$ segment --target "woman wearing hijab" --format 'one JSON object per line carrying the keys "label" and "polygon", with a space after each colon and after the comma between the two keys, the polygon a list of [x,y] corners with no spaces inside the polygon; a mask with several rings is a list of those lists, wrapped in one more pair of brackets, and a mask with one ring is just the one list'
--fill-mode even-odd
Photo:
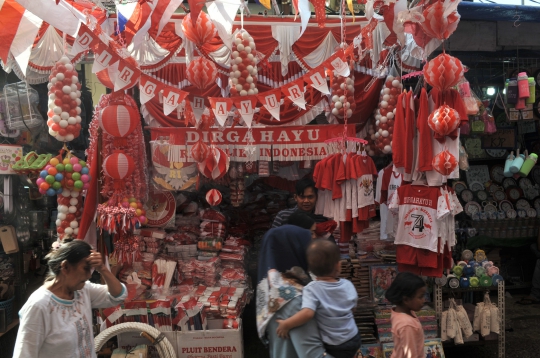
{"label": "woman wearing hijab", "polygon": [[276,332],[278,325],[276,321],[289,318],[301,309],[302,299],[302,288],[308,283],[306,250],[312,239],[310,231],[293,225],[285,225],[270,230],[265,234],[260,252],[258,272],[257,301],[257,326],[259,337],[270,346],[270,358],[309,358],[330,357],[325,351],[315,319],[302,326],[289,331],[289,339],[283,339],[278,337]]}

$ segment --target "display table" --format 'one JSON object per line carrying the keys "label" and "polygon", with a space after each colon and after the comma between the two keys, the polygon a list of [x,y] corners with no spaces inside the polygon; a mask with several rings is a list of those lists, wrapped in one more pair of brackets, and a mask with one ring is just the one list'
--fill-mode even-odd
{"label": "display table", "polygon": [[467,249],[473,250],[478,248],[487,246],[494,247],[519,247],[532,244],[532,243],[536,242],[537,237],[529,237],[507,238],[498,238],[487,236],[475,236],[467,239]]}
{"label": "display table", "polygon": [[[439,327],[443,309],[443,293],[455,293],[460,292],[465,293],[470,292],[474,292],[497,291],[498,295],[497,305],[499,310],[500,333],[497,341],[489,341],[489,340],[470,342],[465,342],[464,345],[480,345],[489,344],[492,342],[498,342],[498,358],[505,358],[505,281],[500,281],[498,286],[471,288],[459,288],[453,289],[436,285],[434,285],[435,307],[436,312],[439,323]],[[449,342],[444,342],[445,346],[448,345],[452,346],[454,344]]]}

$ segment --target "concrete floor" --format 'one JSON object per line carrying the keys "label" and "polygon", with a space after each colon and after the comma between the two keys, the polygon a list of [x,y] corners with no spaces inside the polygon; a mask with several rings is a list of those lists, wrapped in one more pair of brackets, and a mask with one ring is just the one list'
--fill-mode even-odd
{"label": "concrete floor", "polygon": [[[506,302],[506,358],[535,358],[540,356],[540,305],[533,305],[525,306],[514,303],[528,294],[524,291],[520,293],[513,291],[511,297],[507,297]],[[255,324],[255,308],[253,302],[246,309],[244,317],[244,336],[245,358],[269,358],[268,351],[260,341],[257,336]],[[495,343],[489,345],[479,346],[467,346],[448,348],[445,351],[446,358],[464,358],[468,357],[481,358],[496,358],[498,355],[498,345]],[[496,302],[496,298],[492,297],[493,302]]]}

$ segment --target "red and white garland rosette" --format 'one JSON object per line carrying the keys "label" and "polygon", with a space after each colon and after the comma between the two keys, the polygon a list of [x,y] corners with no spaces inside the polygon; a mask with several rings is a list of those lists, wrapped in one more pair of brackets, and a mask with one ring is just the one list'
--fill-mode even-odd
{"label": "red and white garland rosette", "polygon": [[231,68],[229,84],[230,84],[230,96],[234,97],[258,94],[257,83],[257,62],[255,44],[252,36],[245,29],[241,29],[235,32],[233,42],[231,54]]}
{"label": "red and white garland rosette", "polygon": [[[142,128],[139,123],[134,131],[125,138],[129,146],[122,148],[123,153],[136,161],[133,172],[122,181],[122,185],[115,185],[115,179],[103,174],[101,194],[110,199],[106,203],[98,205],[98,227],[105,229],[110,232],[118,232],[133,228],[137,222],[141,222],[141,218],[146,220],[142,206],[142,202],[146,201],[148,193],[147,159]],[[97,145],[98,139],[99,122],[98,117],[103,109],[109,105],[123,105],[131,107],[138,111],[136,102],[129,95],[116,92],[102,97],[94,112],[94,117],[90,125],[90,141],[89,152],[93,151]],[[110,156],[119,149],[115,144],[115,137],[106,133],[102,132],[102,143],[101,156],[103,160]],[[89,159],[89,166],[93,164]]]}
{"label": "red and white garland rosette", "polygon": [[222,200],[222,195],[220,191],[216,189],[210,189],[207,193],[205,197],[207,202],[212,206],[216,206],[220,204]]}

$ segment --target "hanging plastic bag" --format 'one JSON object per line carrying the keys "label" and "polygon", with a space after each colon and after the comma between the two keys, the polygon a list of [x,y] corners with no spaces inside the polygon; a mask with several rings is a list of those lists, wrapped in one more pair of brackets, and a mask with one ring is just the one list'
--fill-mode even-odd
{"label": "hanging plastic bag", "polygon": [[480,303],[477,303],[475,310],[473,322],[473,327],[474,331],[480,331],[481,329],[481,313],[483,312],[484,304],[483,302],[478,302]]}
{"label": "hanging plastic bag", "polygon": [[465,149],[461,143],[460,142],[459,151],[459,169],[464,171],[468,171],[469,170],[469,166],[468,155]]}
{"label": "hanging plastic bag", "polygon": [[456,309],[458,320],[461,328],[463,331],[465,339],[466,338],[470,337],[473,333],[472,327],[468,317],[468,315],[463,306],[459,305]]}
{"label": "hanging plastic bag", "polygon": [[462,330],[459,328],[459,324],[458,326],[458,330],[457,328],[456,333],[454,340],[454,344],[462,344],[464,343],[463,338]]}
{"label": "hanging plastic bag", "polygon": [[489,293],[484,294],[484,305],[481,314],[481,327],[480,332],[483,337],[484,337],[490,334],[491,330],[491,302],[489,297]]}
{"label": "hanging plastic bag", "polygon": [[476,99],[473,97],[469,82],[463,77],[461,81],[458,83],[457,87],[466,107],[467,113],[469,115],[475,115],[478,113],[479,109]]}
{"label": "hanging plastic bag", "polygon": [[490,307],[490,320],[491,318],[490,325],[491,323],[490,328],[491,332],[498,334],[500,334],[500,328],[499,311],[498,307],[496,305],[492,303]]}
{"label": "hanging plastic bag", "polygon": [[494,119],[491,110],[492,109],[486,108],[482,115],[482,117],[485,126],[484,131],[485,134],[492,134],[496,132],[497,130]]}
{"label": "hanging plastic bag", "polygon": [[442,311],[441,321],[441,325],[440,323],[441,329],[441,341],[445,341],[449,339],[447,335],[447,321],[448,313],[449,312],[445,311],[443,313]]}
{"label": "hanging plastic bag", "polygon": [[447,312],[448,312],[447,319],[446,328],[447,332],[447,336],[450,340],[456,337],[456,333],[459,328],[456,318],[456,313],[454,309],[453,309],[451,305],[450,307]]}

